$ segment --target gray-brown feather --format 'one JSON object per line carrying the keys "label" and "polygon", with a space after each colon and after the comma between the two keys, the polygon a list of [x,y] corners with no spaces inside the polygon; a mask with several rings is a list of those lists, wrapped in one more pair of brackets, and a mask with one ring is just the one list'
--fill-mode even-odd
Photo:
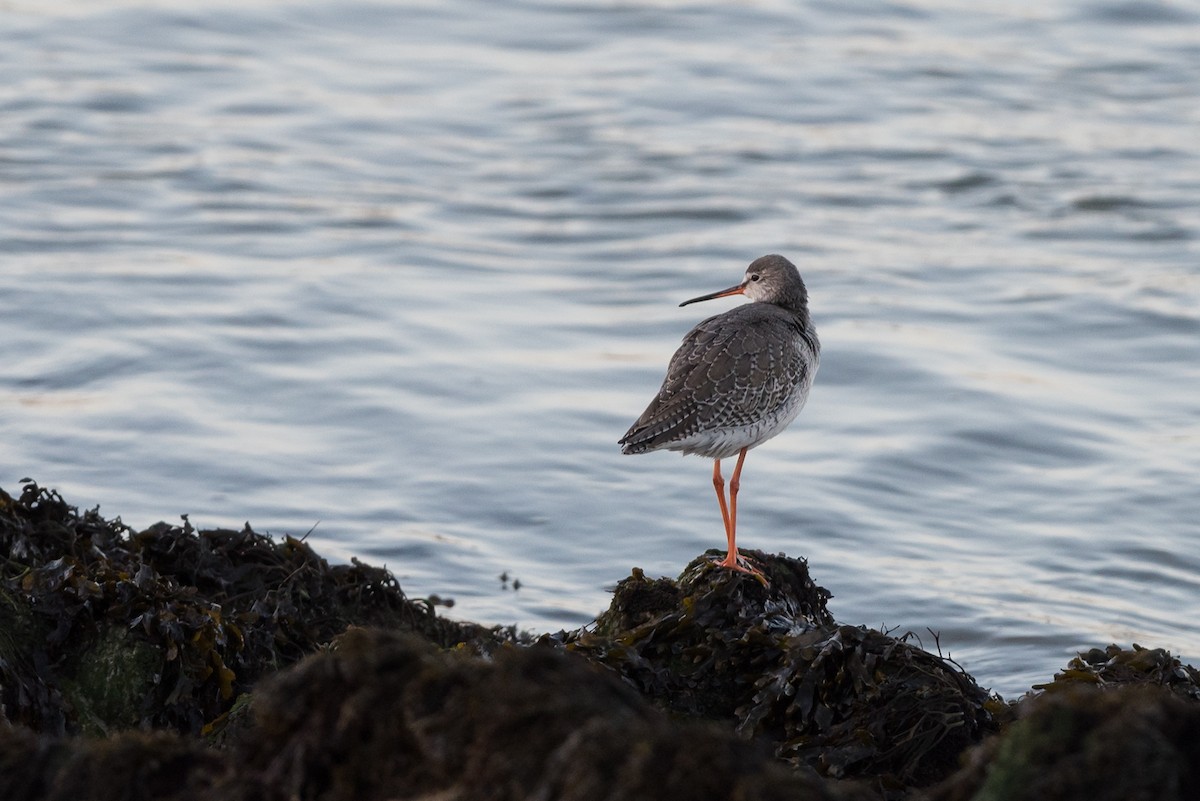
{"label": "gray-brown feather", "polygon": [[[623,453],[634,454],[668,447],[696,434],[769,422],[804,402],[817,362],[819,346],[810,326],[807,331],[798,326],[795,315],[769,303],[750,303],[701,321],[687,336],[671,360],[665,379],[656,397],[621,440]],[[703,452],[693,448],[675,447],[686,452]]]}

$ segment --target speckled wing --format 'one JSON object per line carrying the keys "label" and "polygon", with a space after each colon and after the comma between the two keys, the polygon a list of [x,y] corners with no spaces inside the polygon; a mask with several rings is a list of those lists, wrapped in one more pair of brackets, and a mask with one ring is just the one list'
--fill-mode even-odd
{"label": "speckled wing", "polygon": [[[759,424],[785,413],[786,408],[803,399],[795,396],[807,389],[812,358],[800,344],[800,333],[789,313],[767,304],[751,303],[701,321],[687,336],[671,360],[665,380],[657,396],[620,441],[625,453],[634,454],[668,447],[694,435],[718,429]],[[673,449],[692,450],[682,446]]]}

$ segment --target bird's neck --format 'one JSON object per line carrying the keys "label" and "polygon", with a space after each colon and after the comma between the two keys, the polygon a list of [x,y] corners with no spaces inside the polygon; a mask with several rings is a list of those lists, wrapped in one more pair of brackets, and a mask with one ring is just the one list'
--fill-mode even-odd
{"label": "bird's neck", "polygon": [[807,293],[803,291],[792,293],[776,302],[777,305],[802,320],[807,324],[809,320],[808,301]]}
{"label": "bird's neck", "polygon": [[789,301],[776,304],[790,315],[794,325],[798,331],[807,336],[815,337],[815,328],[809,312],[806,295],[800,293],[797,297],[785,299]]}

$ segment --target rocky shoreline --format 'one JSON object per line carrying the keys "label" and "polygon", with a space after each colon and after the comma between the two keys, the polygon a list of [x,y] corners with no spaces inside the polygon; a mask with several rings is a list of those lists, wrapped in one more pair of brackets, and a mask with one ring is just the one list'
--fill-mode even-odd
{"label": "rocky shoreline", "polygon": [[330,565],[299,540],[274,541],[249,529],[200,531],[161,523],[141,532],[72,506],[57,493],[26,481],[16,498],[0,490],[0,794],[6,800],[269,799],[871,799],[1200,799],[1200,673],[1160,649],[1108,647],[1083,653],[1035,692],[1013,703],[987,693],[956,663],[899,636],[834,621],[803,560],[755,553],[770,582],[713,568],[700,556],[676,580],[647,578],[637,570],[619,584],[609,609],[583,630],[541,636],[444,619],[429,601],[409,599],[388,571],[363,564]]}

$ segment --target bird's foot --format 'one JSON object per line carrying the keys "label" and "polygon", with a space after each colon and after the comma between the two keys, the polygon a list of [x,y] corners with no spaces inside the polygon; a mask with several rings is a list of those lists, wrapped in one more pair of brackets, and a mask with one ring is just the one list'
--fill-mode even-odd
{"label": "bird's foot", "polygon": [[765,575],[749,558],[741,556],[737,551],[729,551],[724,559],[715,562],[718,566],[753,576],[757,580],[765,587],[770,586]]}

